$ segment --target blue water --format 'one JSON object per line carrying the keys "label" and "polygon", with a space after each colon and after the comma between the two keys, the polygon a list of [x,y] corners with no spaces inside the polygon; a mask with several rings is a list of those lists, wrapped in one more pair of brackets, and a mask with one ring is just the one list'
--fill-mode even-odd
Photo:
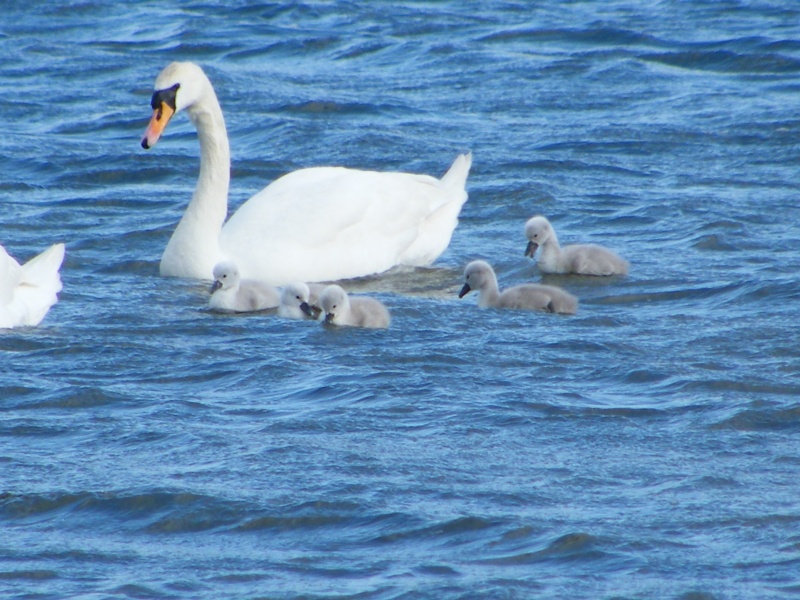
{"label": "blue water", "polygon": [[[61,299],[39,327],[0,333],[0,598],[506,598],[709,599],[800,598],[800,4],[776,1],[394,2],[26,2],[10,0],[0,14],[0,207],[0,243],[22,261],[58,240],[67,243]],[[196,136],[184,114],[175,118],[156,149],[140,149],[155,75],[176,58],[200,62],[214,83],[226,116],[233,157],[231,210],[279,175],[300,167],[331,164],[442,175],[458,152],[473,151],[469,198],[449,248],[430,269],[404,270],[346,285],[384,300],[394,316],[389,331],[331,330],[270,315],[220,316],[206,311],[207,283],[159,278],[158,259],[193,190],[199,162]],[[544,277],[524,254],[524,220],[538,212],[551,218],[563,242],[597,242],[613,247],[633,265],[627,278]],[[478,310],[474,296],[457,299],[464,264],[479,257],[494,264],[502,286],[540,280],[563,286],[581,299],[576,317]]]}

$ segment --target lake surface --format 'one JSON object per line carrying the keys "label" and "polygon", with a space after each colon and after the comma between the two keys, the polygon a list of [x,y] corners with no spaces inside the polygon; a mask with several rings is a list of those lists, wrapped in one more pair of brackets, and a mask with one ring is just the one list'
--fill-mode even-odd
{"label": "lake surface", "polygon": [[[4,598],[370,598],[527,598],[704,599],[800,598],[800,5],[790,2],[301,2],[11,2],[0,17],[0,123],[0,242],[21,261],[59,240],[67,243],[61,298],[38,328],[0,332],[0,595]],[[232,150],[231,212],[265,184],[296,168],[330,164],[441,175],[460,151],[474,152],[468,199],[449,248],[432,266],[344,284],[383,300],[394,316],[388,331],[334,330],[269,314],[226,316],[207,311],[208,282],[159,278],[157,262],[194,189],[199,161],[196,135],[185,114],[177,115],[154,150],[140,149],[155,77],[172,60],[196,60],[210,76],[225,112]],[[632,262],[628,277],[543,276],[525,256],[524,222],[535,213],[550,217],[563,243],[594,242],[613,248]],[[474,294],[459,300],[463,266],[477,257],[493,263],[502,286],[537,280],[559,285],[581,298],[577,316],[477,309]]]}

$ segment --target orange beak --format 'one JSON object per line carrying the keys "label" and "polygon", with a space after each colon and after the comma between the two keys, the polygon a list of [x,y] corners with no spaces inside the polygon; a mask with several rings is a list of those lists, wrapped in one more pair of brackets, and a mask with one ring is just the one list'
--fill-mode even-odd
{"label": "orange beak", "polygon": [[160,107],[155,109],[148,126],[142,138],[141,143],[143,148],[148,149],[155,145],[175,111],[165,102],[161,102]]}

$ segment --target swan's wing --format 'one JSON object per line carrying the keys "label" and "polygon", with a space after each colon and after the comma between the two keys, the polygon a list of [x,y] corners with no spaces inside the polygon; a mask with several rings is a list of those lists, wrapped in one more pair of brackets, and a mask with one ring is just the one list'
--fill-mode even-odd
{"label": "swan's wing", "polygon": [[539,285],[535,284],[522,284],[508,289],[502,292],[499,299],[499,306],[503,308],[537,310],[550,311],[551,296],[546,289]]}
{"label": "swan's wing", "polygon": [[28,284],[52,289],[56,292],[61,291],[61,283],[59,271],[64,259],[65,251],[65,245],[62,243],[52,245],[52,246],[23,265],[23,281]]}
{"label": "swan's wing", "polygon": [[547,307],[549,311],[561,314],[576,314],[578,306],[578,299],[564,289],[554,286],[539,284],[537,285],[549,294],[550,302]]}
{"label": "swan's wing", "polygon": [[251,198],[231,218],[223,229],[219,243],[226,254],[235,256],[243,276],[264,279],[277,284],[302,278],[308,281],[341,279],[383,271],[397,264],[398,258],[417,238],[421,222],[448,200],[440,181],[430,176],[362,171],[333,167],[319,167],[292,172],[278,180]]}
{"label": "swan's wing", "polygon": [[627,272],[627,262],[610,250],[604,247],[592,244],[568,245],[561,250],[570,272],[588,275],[604,276],[616,274],[623,274]]}
{"label": "swan's wing", "polygon": [[390,315],[388,309],[379,301],[372,298],[364,297],[350,297],[352,321],[356,326],[370,328],[387,328],[390,324]]}

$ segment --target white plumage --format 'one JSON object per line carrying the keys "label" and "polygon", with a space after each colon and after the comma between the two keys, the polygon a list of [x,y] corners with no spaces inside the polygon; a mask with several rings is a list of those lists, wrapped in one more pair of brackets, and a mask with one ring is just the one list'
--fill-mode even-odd
{"label": "white plumage", "polygon": [[49,310],[58,300],[57,294],[61,291],[62,285],[59,271],[64,258],[65,249],[64,244],[58,242],[23,265],[21,265],[0,246],[0,328],[12,328],[22,326],[34,326],[40,324]]}
{"label": "white plumage", "polygon": [[194,195],[164,252],[160,266],[161,275],[209,279],[214,265],[226,258],[235,262],[242,276],[280,285],[299,280],[311,282],[340,280],[383,272],[397,265],[425,266],[433,262],[448,246],[462,206],[467,198],[465,186],[471,163],[471,154],[460,155],[443,178],[396,172],[375,172],[333,167],[308,168],[286,174],[246,201],[225,224],[230,173],[230,152],[223,114],[212,86],[200,67],[192,63],[172,63],[157,76],[152,102],[154,114],[141,142],[146,149],[155,144],[173,113],[185,109],[197,129],[201,150],[200,173]]}

